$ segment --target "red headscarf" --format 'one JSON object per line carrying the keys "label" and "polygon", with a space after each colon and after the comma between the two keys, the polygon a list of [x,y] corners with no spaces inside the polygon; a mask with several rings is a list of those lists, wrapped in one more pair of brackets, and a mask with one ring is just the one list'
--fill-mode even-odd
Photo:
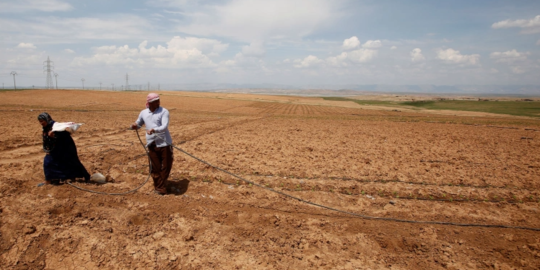
{"label": "red headscarf", "polygon": [[149,103],[160,99],[158,94],[154,93],[150,93],[150,95],[149,93],[147,97],[146,108],[150,107],[149,106]]}

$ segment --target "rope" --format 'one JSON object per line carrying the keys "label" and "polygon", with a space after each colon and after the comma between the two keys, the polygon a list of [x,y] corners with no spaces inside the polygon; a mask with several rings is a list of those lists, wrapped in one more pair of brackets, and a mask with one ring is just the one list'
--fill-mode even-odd
{"label": "rope", "polygon": [[86,189],[73,184],[69,181],[66,182],[67,184],[76,188],[80,190],[92,193],[104,195],[126,195],[132,193],[136,191],[142,187],[149,181],[152,169],[152,166],[148,152],[148,151],[145,146],[140,137],[139,132],[135,129],[136,134],[148,157],[149,165],[149,173],[146,180],[139,186],[134,189],[130,190],[126,192],[116,193],[109,193]]}

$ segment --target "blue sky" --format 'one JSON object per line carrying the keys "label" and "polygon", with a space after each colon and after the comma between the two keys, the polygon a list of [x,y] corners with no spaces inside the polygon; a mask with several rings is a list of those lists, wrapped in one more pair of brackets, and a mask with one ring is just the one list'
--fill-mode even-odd
{"label": "blue sky", "polygon": [[10,71],[16,71],[18,85],[44,85],[43,61],[49,56],[54,63],[59,86],[80,86],[83,77],[87,86],[119,86],[125,84],[125,73],[129,74],[131,84],[251,84],[318,85],[382,84],[398,85],[411,84],[460,85],[540,85],[540,1],[455,0],[447,1],[276,0],[270,1],[244,0],[217,1],[205,0],[113,1],[22,0],[14,1],[0,0],[0,82],[10,86],[14,83]]}

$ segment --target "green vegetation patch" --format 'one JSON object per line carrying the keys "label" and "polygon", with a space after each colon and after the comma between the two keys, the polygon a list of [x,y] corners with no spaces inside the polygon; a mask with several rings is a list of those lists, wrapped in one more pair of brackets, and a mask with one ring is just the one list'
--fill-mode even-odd
{"label": "green vegetation patch", "polygon": [[13,92],[20,91],[29,90],[33,90],[31,89],[0,89],[0,92]]}
{"label": "green vegetation patch", "polygon": [[342,97],[321,97],[325,100],[338,101],[351,101],[363,105],[370,105],[389,106],[393,107],[400,106],[405,106],[435,110],[475,111],[476,112],[482,112],[498,114],[504,114],[520,116],[526,116],[540,118],[540,101],[500,101],[452,100],[415,101],[402,102],[373,100],[358,100]]}
{"label": "green vegetation patch", "polygon": [[420,101],[404,102],[400,104],[433,110],[445,110],[468,111],[485,112],[499,114],[506,114],[520,116],[540,117],[540,102],[536,101],[476,101],[454,100],[444,100],[440,101]]}

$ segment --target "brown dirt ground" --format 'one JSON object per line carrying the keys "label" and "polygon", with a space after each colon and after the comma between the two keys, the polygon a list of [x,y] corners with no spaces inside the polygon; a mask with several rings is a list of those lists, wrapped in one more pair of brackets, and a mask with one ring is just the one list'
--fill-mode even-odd
{"label": "brown dirt ground", "polygon": [[[40,127],[35,117],[45,110],[56,120],[86,123],[74,136],[80,158],[90,173],[100,172],[113,178],[114,182],[99,186],[79,183],[81,187],[106,192],[129,191],[145,181],[148,171],[144,152],[134,132],[126,130],[144,106],[146,92],[36,91],[1,92],[0,149],[0,269],[209,269],[307,269],[540,269],[540,232],[532,230],[415,224],[363,219],[311,206],[242,182],[188,157],[176,150],[168,195],[161,197],[152,193],[153,188],[150,182],[132,195],[109,196],[83,192],[68,185],[36,187],[43,179]],[[474,117],[426,114],[416,112],[367,110],[348,102],[336,102],[313,98],[177,92],[162,92],[162,106],[170,110],[172,138],[178,146],[209,162],[255,182],[319,204],[364,215],[415,220],[517,226],[540,228],[540,124],[538,120],[494,116]]]}

